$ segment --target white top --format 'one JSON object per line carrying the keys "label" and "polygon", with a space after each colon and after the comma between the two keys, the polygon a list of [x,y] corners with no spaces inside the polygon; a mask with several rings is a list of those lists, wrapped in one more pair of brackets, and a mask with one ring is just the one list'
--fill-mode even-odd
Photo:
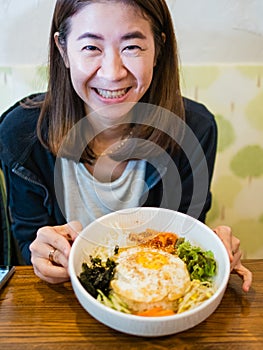
{"label": "white top", "polygon": [[83,163],[78,163],[61,157],[62,176],[64,195],[64,206],[65,210],[64,214],[67,222],[74,220],[80,221],[83,227],[87,226],[88,224],[101,216],[117,210],[135,207],[139,205],[140,198],[145,189],[145,177],[146,161],[142,160],[130,160],[121,176],[113,182],[100,182],[90,174]]}

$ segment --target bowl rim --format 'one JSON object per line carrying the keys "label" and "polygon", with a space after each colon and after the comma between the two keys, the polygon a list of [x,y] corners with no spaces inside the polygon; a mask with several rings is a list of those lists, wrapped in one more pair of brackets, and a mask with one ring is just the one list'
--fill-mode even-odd
{"label": "bowl rim", "polygon": [[[140,207],[138,208],[134,208],[122,209],[102,216],[85,227],[82,230],[74,241],[70,251],[68,268],[71,282],[74,290],[74,292],[76,287],[80,292],[86,296],[89,301],[103,311],[107,310],[110,314],[123,317],[123,318],[141,320],[145,322],[158,322],[168,320],[172,320],[176,321],[192,315],[204,309],[209,305],[214,303],[218,298],[222,298],[228,283],[230,274],[230,263],[226,249],[221,240],[212,229],[202,222],[186,214],[166,208],[146,207]],[[226,262],[225,271],[222,282],[216,289],[215,293],[211,297],[192,309],[184,311],[181,313],[177,313],[173,315],[163,316],[147,316],[147,317],[138,315],[121,312],[111,308],[103,304],[96,299],[83,287],[78,278],[74,268],[74,264],[75,250],[81,239],[87,233],[85,232],[100,222],[106,220],[110,217],[120,213],[128,213],[136,209],[136,210],[141,209],[145,211],[161,210],[167,212],[173,212],[182,217],[186,217],[200,225],[213,236],[222,249],[222,253],[226,256],[223,257]]]}

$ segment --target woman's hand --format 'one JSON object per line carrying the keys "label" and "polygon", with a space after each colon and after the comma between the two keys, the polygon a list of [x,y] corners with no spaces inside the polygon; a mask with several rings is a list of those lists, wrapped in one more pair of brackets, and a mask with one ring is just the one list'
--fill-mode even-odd
{"label": "woman's hand", "polygon": [[40,228],[37,232],[37,238],[30,244],[31,260],[34,268],[35,274],[43,280],[53,284],[65,282],[65,281],[69,280],[68,267],[68,259],[72,243],[73,243],[82,227],[80,223],[76,221],[64,225],[58,226],[47,226]]}
{"label": "woman's hand", "polygon": [[227,226],[217,226],[213,231],[217,234],[222,241],[226,248],[230,259],[231,272],[237,273],[243,280],[243,286],[242,284],[243,291],[248,292],[251,286],[252,282],[252,275],[251,271],[246,268],[246,267],[242,265],[241,261],[242,253],[240,249],[240,241],[237,237],[233,236],[231,228]]}

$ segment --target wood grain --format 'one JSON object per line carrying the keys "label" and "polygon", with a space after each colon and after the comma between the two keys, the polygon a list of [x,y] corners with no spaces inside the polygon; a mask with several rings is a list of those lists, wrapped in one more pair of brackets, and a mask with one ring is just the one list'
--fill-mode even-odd
{"label": "wood grain", "polygon": [[55,349],[84,349],[95,350],[106,349],[131,350],[142,349],[146,350],[179,349],[217,349],[259,350],[263,349],[263,259],[261,260],[245,260],[244,264],[253,272],[253,286],[249,293],[242,292],[240,278],[236,275],[231,275],[228,287],[221,303],[215,312],[207,319],[197,326],[189,330],[169,336],[156,338],[146,338],[127,335],[111,329],[95,320],[79,304],[72,290],[70,282],[60,285],[50,285],[38,279],[34,274],[32,267],[17,267],[14,276],[0,293],[0,350]]}

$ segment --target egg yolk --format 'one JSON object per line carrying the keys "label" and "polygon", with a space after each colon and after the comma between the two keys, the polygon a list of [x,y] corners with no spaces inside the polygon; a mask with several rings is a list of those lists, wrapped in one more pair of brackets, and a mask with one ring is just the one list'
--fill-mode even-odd
{"label": "egg yolk", "polygon": [[167,258],[163,255],[162,255],[157,252],[141,252],[137,255],[136,260],[136,262],[141,265],[145,268],[156,270],[160,269],[163,266],[168,263],[168,262]]}

